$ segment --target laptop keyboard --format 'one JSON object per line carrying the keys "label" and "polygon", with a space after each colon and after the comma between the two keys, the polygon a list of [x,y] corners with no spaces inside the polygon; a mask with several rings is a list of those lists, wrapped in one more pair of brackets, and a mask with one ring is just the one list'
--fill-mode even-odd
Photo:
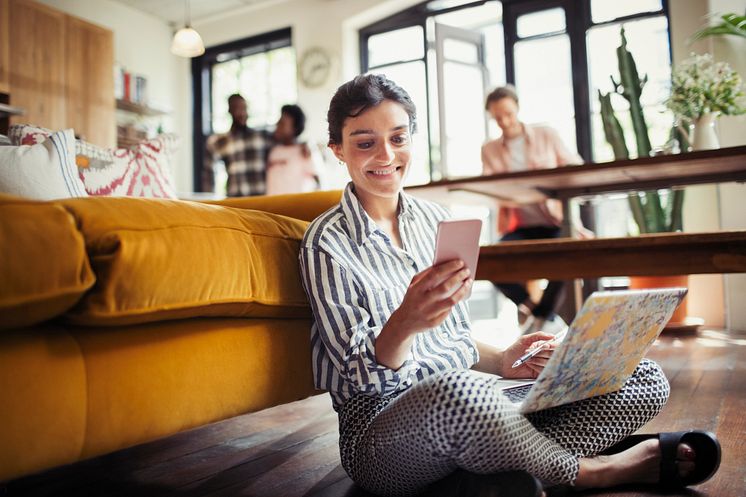
{"label": "laptop keyboard", "polygon": [[502,389],[502,393],[513,403],[521,403],[525,398],[532,387],[534,383],[530,383],[526,384],[512,387],[507,387]]}

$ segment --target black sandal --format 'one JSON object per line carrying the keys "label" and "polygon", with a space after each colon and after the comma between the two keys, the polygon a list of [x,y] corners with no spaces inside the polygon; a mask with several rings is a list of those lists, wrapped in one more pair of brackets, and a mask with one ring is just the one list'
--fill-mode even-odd
{"label": "black sandal", "polygon": [[[666,432],[657,434],[633,435],[628,437],[601,453],[603,455],[609,455],[618,453],[628,449],[645,440],[658,438],[661,452],[661,461],[659,485],[672,489],[680,488],[705,482],[713,476],[719,467],[721,458],[721,447],[715,435],[707,431],[693,430],[692,431]],[[677,448],[680,443],[686,443],[695,451],[695,469],[688,475],[683,477],[679,475],[677,463]]]}

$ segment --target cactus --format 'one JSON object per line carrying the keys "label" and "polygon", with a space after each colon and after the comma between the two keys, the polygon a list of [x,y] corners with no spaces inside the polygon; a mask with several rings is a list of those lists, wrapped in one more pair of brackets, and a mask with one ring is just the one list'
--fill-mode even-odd
{"label": "cactus", "polygon": [[638,157],[646,157],[650,155],[651,148],[647,126],[640,101],[640,95],[648,79],[646,75],[640,80],[634,59],[631,54],[627,49],[627,42],[623,26],[620,31],[621,41],[621,45],[616,49],[617,53],[620,76],[620,83],[616,82],[612,75],[611,79],[617,93],[624,97],[629,102],[631,117],[637,145],[637,153]]}
{"label": "cactus", "polygon": [[[650,155],[651,147],[646,123],[640,101],[640,95],[647,81],[647,75],[640,80],[633,56],[627,49],[627,42],[623,27],[620,32],[621,45],[616,49],[621,82],[616,82],[612,75],[611,79],[616,93],[628,100],[630,107],[630,113],[636,140],[638,157],[646,157]],[[670,193],[664,209],[658,191],[638,192],[628,194],[629,206],[640,233],[647,233],[667,231],[677,231],[682,229],[682,214],[684,190],[675,190]],[[629,152],[624,139],[623,130],[614,112],[610,93],[604,94],[598,91],[604,133],[607,141],[612,147],[616,160],[629,159]]]}
{"label": "cactus", "polygon": [[623,130],[615,114],[611,101],[611,93],[603,94],[598,89],[598,96],[600,104],[600,112],[602,120],[605,137],[612,147],[615,159],[618,160],[629,159],[629,152],[624,139]]}

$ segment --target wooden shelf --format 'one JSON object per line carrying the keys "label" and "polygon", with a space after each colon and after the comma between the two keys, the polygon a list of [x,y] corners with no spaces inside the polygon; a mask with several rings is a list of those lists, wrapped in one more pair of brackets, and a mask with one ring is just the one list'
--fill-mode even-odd
{"label": "wooden shelf", "polygon": [[0,116],[21,115],[25,114],[25,109],[18,107],[13,106],[6,104],[0,103]]}
{"label": "wooden shelf", "polygon": [[163,110],[157,109],[130,101],[121,99],[116,99],[116,105],[117,109],[128,112],[145,116],[154,116],[165,115],[169,113]]}

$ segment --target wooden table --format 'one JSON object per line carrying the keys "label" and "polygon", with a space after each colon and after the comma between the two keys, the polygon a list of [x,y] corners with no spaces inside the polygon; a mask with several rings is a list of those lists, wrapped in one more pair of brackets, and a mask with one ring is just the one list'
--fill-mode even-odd
{"label": "wooden table", "polygon": [[[726,233],[670,233],[611,239],[582,240],[564,239],[506,242],[481,248],[476,278],[494,281],[521,281],[539,278],[554,280],[608,276],[663,275],[746,272],[746,231]],[[608,193],[679,187],[696,184],[746,181],[746,145],[714,150],[542,170],[528,171],[435,182],[405,189],[412,195],[439,202],[447,198],[450,203],[495,206],[495,199],[508,206],[540,202],[550,198],[560,199],[567,213],[571,198]],[[590,282],[581,290],[577,282],[570,298],[565,300],[564,316],[574,315],[583,299],[581,293],[587,294],[596,287]],[[564,237],[571,233],[570,216],[565,216]]]}
{"label": "wooden table", "polygon": [[[506,281],[515,278],[521,280],[536,278],[574,278],[625,275],[651,275],[744,272],[743,259],[745,253],[744,232],[698,234],[672,233],[613,239],[581,240],[562,239],[558,240],[507,242],[481,248],[478,278]],[[536,202],[551,198],[567,201],[574,197],[606,193],[674,187],[713,182],[746,181],[746,146],[672,155],[494,175],[455,180],[445,180],[405,189],[412,195],[440,202],[448,196],[450,201],[494,205],[496,199],[512,205]]]}
{"label": "wooden table", "polygon": [[728,231],[711,233],[669,233],[641,235],[637,237],[594,239],[590,240],[556,239],[505,242],[481,248],[476,278],[493,281],[517,281],[529,279],[546,278],[552,280],[563,280],[575,278],[595,278],[607,276],[643,276],[746,272],[746,231]]}
{"label": "wooden table", "polygon": [[511,204],[524,204],[537,202],[550,198],[563,200],[586,195],[677,187],[698,184],[737,181],[746,182],[746,145],[715,150],[699,151],[680,154],[549,169],[490,175],[471,178],[438,181],[423,185],[409,187],[405,190],[413,195],[441,203],[447,195],[461,202],[494,205],[494,199]]}

